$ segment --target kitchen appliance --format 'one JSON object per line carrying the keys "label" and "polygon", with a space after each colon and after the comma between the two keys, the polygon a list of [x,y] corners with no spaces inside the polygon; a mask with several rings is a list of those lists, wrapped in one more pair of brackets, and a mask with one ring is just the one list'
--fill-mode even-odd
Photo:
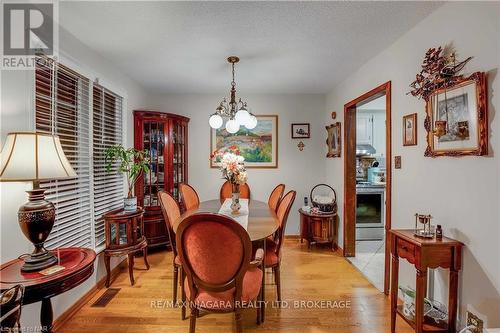
{"label": "kitchen appliance", "polygon": [[361,182],[356,185],[356,240],[384,240],[385,203],[385,185],[374,185],[373,183],[365,182]]}

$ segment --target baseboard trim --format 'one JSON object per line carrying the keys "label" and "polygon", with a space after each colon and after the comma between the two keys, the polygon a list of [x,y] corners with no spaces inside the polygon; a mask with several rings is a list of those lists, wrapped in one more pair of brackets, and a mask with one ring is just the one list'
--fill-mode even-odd
{"label": "baseboard trim", "polygon": [[[94,287],[93,287],[70,307],[55,320],[53,324],[53,332],[57,332],[74,314],[78,311],[101,289],[105,286],[106,276],[100,279]],[[112,269],[111,274],[111,281],[118,275],[122,272],[120,271],[125,268],[127,262],[126,257],[117,265]]]}
{"label": "baseboard trim", "polygon": [[285,239],[293,239],[297,240],[295,239],[300,239],[300,235],[295,235],[295,234],[293,235],[285,235]]}

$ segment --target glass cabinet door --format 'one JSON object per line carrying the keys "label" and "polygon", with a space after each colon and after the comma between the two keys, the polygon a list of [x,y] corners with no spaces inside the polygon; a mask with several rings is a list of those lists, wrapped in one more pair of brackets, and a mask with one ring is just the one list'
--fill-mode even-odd
{"label": "glass cabinet door", "polygon": [[172,135],[173,157],[172,155],[173,163],[172,171],[173,173],[173,182],[172,195],[178,200],[180,200],[179,193],[179,184],[185,182],[187,178],[187,162],[186,164],[187,149],[185,140],[186,134],[186,126],[180,121],[172,121]]}
{"label": "glass cabinet door", "polygon": [[144,149],[149,152],[150,162],[150,168],[149,172],[144,174],[143,180],[144,184],[144,192],[143,203],[144,207],[159,206],[158,197],[158,191],[165,191],[165,153],[165,122],[157,121],[149,121],[145,120],[143,127],[143,135]]}

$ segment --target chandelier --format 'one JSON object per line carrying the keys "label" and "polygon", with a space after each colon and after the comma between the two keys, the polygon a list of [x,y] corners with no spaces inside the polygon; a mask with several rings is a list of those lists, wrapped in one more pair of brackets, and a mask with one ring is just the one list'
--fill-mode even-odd
{"label": "chandelier", "polygon": [[212,128],[217,129],[221,128],[226,118],[226,123],[225,128],[229,134],[233,134],[238,132],[241,125],[248,129],[252,129],[256,127],[257,123],[257,119],[248,109],[247,103],[242,101],[241,98],[236,103],[236,94],[235,71],[235,63],[239,63],[239,58],[235,56],[231,56],[227,59],[232,67],[232,78],[230,94],[230,99],[229,103],[225,97],[216,109],[216,112],[211,115],[209,119],[209,123]]}

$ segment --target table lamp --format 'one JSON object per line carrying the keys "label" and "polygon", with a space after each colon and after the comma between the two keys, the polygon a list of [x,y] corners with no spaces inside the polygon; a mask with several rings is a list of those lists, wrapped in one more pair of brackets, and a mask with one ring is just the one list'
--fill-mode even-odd
{"label": "table lamp", "polygon": [[40,188],[40,181],[78,177],[64,153],[58,136],[32,132],[14,132],[7,135],[0,157],[0,182],[14,182],[33,181],[33,189],[27,192],[30,200],[18,209],[18,219],[22,232],[33,244],[35,248],[33,252],[24,259],[25,262],[21,269],[22,272],[32,272],[41,270],[57,263],[57,258],[44,248],[44,243],[51,231],[55,220],[55,206],[49,201],[45,200],[45,189]]}

